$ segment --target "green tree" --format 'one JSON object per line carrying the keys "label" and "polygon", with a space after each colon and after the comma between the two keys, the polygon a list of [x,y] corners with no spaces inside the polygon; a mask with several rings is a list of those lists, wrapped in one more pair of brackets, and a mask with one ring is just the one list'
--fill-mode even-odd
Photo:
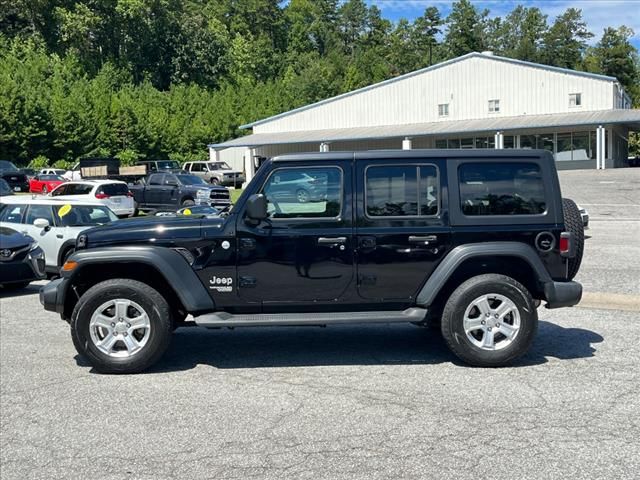
{"label": "green tree", "polygon": [[441,33],[441,28],[444,22],[437,7],[430,6],[426,8],[422,16],[418,17],[414,22],[412,39],[411,40],[421,57],[427,54],[428,61],[427,66],[433,65],[433,52],[437,45],[436,36]]}
{"label": "green tree", "polygon": [[528,8],[518,5],[514,10],[507,15],[501,25],[498,51],[505,56],[522,60],[536,62],[540,60],[540,51],[544,36],[547,29],[547,16],[542,13],[539,8],[535,7]]}
{"label": "green tree", "polygon": [[557,17],[554,23],[544,35],[542,51],[542,59],[544,63],[551,65],[567,68],[574,69],[580,66],[583,55],[587,47],[587,41],[594,36],[588,29],[582,17],[581,9],[569,8],[561,15]]}
{"label": "green tree", "polygon": [[447,19],[447,26],[445,40],[449,57],[455,57],[476,51],[481,51],[484,49],[483,36],[483,21],[488,15],[488,11],[479,12],[473,4],[468,0],[459,0],[452,5],[452,10]]}

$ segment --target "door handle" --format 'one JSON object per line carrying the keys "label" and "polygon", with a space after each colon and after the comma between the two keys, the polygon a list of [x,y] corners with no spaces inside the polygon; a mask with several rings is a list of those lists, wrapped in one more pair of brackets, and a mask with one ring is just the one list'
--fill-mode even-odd
{"label": "door handle", "polygon": [[319,237],[317,243],[320,245],[328,245],[345,244],[348,238],[344,237]]}
{"label": "door handle", "polygon": [[57,234],[56,237],[59,239],[61,239],[65,237],[61,234]]}
{"label": "door handle", "polygon": [[419,236],[411,235],[413,236],[409,236],[409,242],[414,243],[429,244],[430,242],[434,242],[437,240],[437,236],[435,235]]}

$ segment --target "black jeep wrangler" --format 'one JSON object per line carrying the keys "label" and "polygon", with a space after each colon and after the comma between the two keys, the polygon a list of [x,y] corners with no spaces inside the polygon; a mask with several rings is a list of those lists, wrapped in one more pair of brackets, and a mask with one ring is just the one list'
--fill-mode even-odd
{"label": "black jeep wrangler", "polygon": [[191,323],[208,328],[279,325],[324,325],[341,323],[410,322],[419,325],[439,325],[446,343],[459,358],[474,366],[504,366],[527,351],[535,335],[538,321],[536,308],[544,301],[549,309],[571,306],[580,302],[582,287],[572,280],[580,265],[584,240],[580,215],[574,202],[562,199],[553,157],[546,151],[486,150],[469,151],[415,150],[303,154],[278,157],[264,163],[226,218],[185,217],[140,219],[91,229],[78,237],[77,250],[61,268],[62,277],[43,287],[39,298],[46,309],[57,312],[70,323],[74,347],[101,372],[140,372],[157,361],[168,348],[173,328]]}

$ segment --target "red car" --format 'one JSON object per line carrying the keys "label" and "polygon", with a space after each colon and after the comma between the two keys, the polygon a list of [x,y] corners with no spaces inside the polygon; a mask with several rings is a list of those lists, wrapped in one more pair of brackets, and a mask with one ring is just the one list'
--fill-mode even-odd
{"label": "red car", "polygon": [[39,174],[32,178],[29,183],[31,193],[41,193],[46,194],[51,191],[59,185],[66,181],[62,176],[56,175]]}

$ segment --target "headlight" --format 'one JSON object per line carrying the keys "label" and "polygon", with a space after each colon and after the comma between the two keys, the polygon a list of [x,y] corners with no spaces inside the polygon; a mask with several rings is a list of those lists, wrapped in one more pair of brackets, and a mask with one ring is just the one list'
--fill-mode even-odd
{"label": "headlight", "polygon": [[209,194],[209,190],[199,189],[201,190],[197,190],[196,195],[199,198],[208,198],[210,193]]}
{"label": "headlight", "polygon": [[84,234],[82,234],[78,236],[76,242],[76,249],[85,248],[87,244],[87,236]]}
{"label": "headlight", "polygon": [[38,249],[38,243],[39,242],[35,241],[31,244],[30,249],[30,251],[32,251],[36,249],[37,247]]}

